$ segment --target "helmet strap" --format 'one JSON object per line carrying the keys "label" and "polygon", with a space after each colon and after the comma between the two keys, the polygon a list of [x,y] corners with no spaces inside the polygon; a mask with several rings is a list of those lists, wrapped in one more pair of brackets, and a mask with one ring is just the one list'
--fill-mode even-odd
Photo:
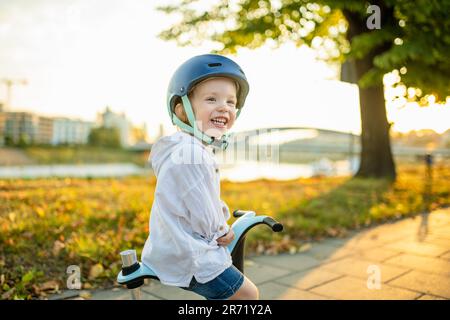
{"label": "helmet strap", "polygon": [[[225,150],[228,145],[229,134],[225,134],[219,139],[210,136],[206,134],[199,130],[196,124],[195,117],[192,107],[187,95],[181,97],[183,103],[184,109],[186,113],[190,126],[185,123],[178,118],[174,112],[172,118],[173,123],[178,126],[183,130],[194,135],[196,137],[207,144]],[[239,109],[237,116],[240,111]]]}

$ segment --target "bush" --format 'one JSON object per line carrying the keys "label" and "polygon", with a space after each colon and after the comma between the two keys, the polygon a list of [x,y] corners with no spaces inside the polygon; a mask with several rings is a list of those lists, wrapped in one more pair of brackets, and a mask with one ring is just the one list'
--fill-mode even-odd
{"label": "bush", "polygon": [[118,129],[113,127],[113,128],[100,127],[98,128],[93,128],[90,133],[88,139],[88,144],[94,146],[100,146],[114,148],[120,148],[121,146],[120,138],[120,134]]}

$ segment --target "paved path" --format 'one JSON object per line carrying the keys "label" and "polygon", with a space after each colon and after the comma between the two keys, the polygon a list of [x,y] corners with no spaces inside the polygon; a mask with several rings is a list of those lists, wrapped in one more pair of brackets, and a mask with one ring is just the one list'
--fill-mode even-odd
{"label": "paved path", "polygon": [[24,151],[18,148],[0,147],[0,166],[10,166],[29,165],[34,163],[34,161],[28,157]]}
{"label": "paved path", "polygon": [[[245,261],[245,274],[259,287],[261,299],[406,299],[450,299],[450,208],[410,218],[351,233],[348,237],[340,239],[328,239],[311,245],[310,249],[302,253],[252,257]],[[142,289],[143,299],[155,300],[162,299],[181,299],[185,300],[202,299],[202,297],[175,287],[165,286],[151,279]],[[116,288],[112,290],[84,293],[84,298],[97,299],[129,299],[130,295],[126,289]]]}

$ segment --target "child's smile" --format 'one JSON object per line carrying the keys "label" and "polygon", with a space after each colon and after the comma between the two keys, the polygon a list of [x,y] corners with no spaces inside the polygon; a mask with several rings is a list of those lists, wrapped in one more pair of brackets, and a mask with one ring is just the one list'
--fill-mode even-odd
{"label": "child's smile", "polygon": [[236,86],[233,80],[226,78],[211,78],[201,83],[194,89],[193,94],[190,100],[195,115],[197,127],[203,132],[208,135],[216,138],[220,138],[224,134],[232,127],[236,118],[236,105],[237,101],[236,94]]}
{"label": "child's smile", "polygon": [[226,128],[226,124],[228,123],[228,119],[226,117],[220,116],[212,119],[211,120],[211,121],[214,125],[215,126],[220,129]]}

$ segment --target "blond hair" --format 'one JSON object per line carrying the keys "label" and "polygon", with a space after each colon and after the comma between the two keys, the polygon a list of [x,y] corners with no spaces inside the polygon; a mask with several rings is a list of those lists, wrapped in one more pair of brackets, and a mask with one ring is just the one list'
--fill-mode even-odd
{"label": "blond hair", "polygon": [[239,85],[239,83],[235,80],[231,78],[224,76],[214,76],[216,77],[211,77],[204,79],[197,83],[190,89],[188,93],[188,98],[190,94],[192,96],[197,86],[208,81],[216,79],[223,79],[223,78],[231,80],[235,85],[236,89],[236,93],[238,93],[240,88]]}
{"label": "blond hair", "polygon": [[[236,94],[238,94],[240,88],[239,83],[235,80],[231,78],[224,76],[217,76],[213,77],[210,77],[202,80],[194,85],[189,91],[187,95],[190,100],[194,94],[194,90],[201,84],[214,79],[223,79],[223,78],[231,80],[235,84],[236,90]],[[175,113],[175,109],[177,105],[177,104],[181,103],[182,107],[182,112],[185,119],[179,119],[183,122],[188,125],[190,125],[185,112],[181,97],[176,97],[175,101],[174,102],[174,108],[173,112]]]}

